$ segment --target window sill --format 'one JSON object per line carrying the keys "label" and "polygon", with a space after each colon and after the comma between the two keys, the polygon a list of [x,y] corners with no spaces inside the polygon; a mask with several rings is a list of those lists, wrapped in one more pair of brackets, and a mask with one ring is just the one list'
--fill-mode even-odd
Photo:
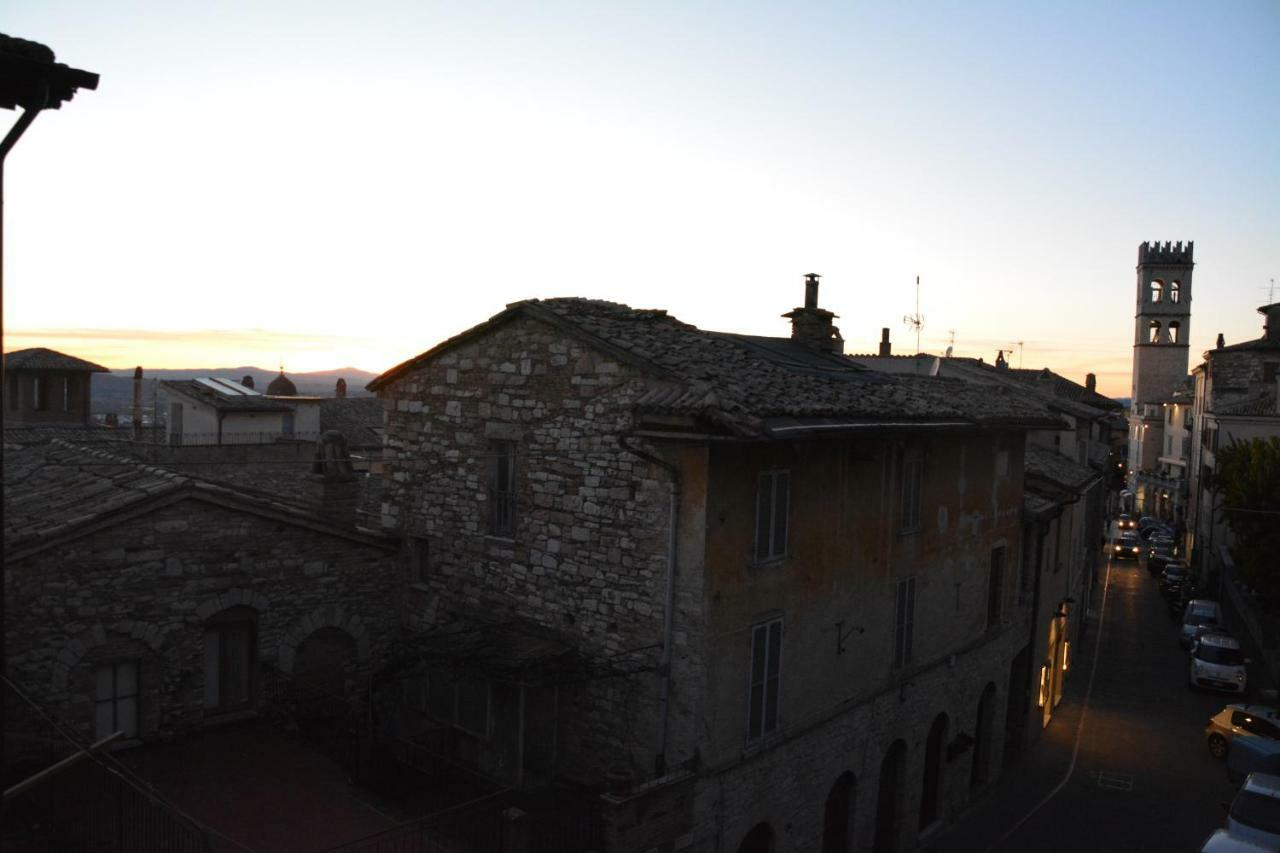
{"label": "window sill", "polygon": [[782,743],[786,738],[784,731],[780,726],[772,731],[756,739],[747,741],[744,745],[741,753],[743,757],[755,755]]}
{"label": "window sill", "polygon": [[505,536],[494,534],[486,534],[484,537],[487,543],[494,544],[513,545],[517,543],[514,537]]}

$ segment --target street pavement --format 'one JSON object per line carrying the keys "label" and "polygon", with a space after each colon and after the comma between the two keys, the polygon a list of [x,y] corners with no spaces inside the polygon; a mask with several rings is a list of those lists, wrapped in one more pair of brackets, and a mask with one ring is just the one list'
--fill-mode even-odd
{"label": "street pavement", "polygon": [[[1188,686],[1188,656],[1178,643],[1178,629],[1157,589],[1157,582],[1139,562],[1113,561],[1101,571],[1097,590],[1083,647],[1076,656],[1063,700],[1043,738],[1005,772],[945,835],[931,840],[925,850],[964,853],[1021,853],[1027,851],[1197,851],[1210,833],[1224,822],[1223,804],[1233,798],[1235,790],[1226,780],[1225,763],[1209,756],[1203,732],[1210,717],[1237,697],[1195,691]],[[1260,685],[1254,683],[1246,701],[1256,701]],[[1262,673],[1251,666],[1251,680]]]}

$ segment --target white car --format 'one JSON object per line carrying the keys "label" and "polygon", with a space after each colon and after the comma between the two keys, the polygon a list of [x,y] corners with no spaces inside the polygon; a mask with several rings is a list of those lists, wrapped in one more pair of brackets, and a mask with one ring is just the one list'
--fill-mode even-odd
{"label": "white car", "polygon": [[1183,615],[1180,641],[1183,648],[1189,648],[1192,644],[1193,634],[1196,628],[1202,626],[1218,626],[1222,620],[1218,602],[1206,599],[1191,599],[1186,605]]}
{"label": "white car", "polygon": [[1230,636],[1214,634],[1208,634],[1201,637],[1191,650],[1189,676],[1191,686],[1214,689],[1244,694],[1247,686],[1247,665],[1250,661],[1243,657],[1238,641]]}
{"label": "white car", "polygon": [[1231,838],[1259,845],[1273,850],[1280,849],[1280,776],[1254,772],[1250,774],[1230,806],[1225,829]]}

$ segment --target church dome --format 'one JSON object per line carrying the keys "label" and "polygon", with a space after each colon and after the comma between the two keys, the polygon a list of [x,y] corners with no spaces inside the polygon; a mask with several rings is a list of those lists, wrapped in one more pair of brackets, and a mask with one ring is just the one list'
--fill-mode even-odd
{"label": "church dome", "polygon": [[278,376],[271,381],[267,388],[267,394],[271,396],[297,396],[297,390],[293,382],[285,376],[282,369]]}

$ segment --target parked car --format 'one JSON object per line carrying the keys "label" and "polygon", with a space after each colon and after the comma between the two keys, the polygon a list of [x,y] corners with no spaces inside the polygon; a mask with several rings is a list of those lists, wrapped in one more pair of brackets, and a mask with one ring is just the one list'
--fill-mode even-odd
{"label": "parked car", "polygon": [[1250,773],[1257,772],[1272,774],[1280,774],[1280,741],[1264,737],[1234,737],[1230,743],[1228,750],[1226,765],[1228,781],[1233,785],[1239,786]]}
{"label": "parked car", "polygon": [[1143,516],[1136,523],[1136,528],[1140,534],[1152,527],[1157,526],[1161,524],[1160,520],[1153,517]]}
{"label": "parked car", "polygon": [[1228,749],[1237,737],[1244,739],[1259,737],[1280,743],[1280,709],[1270,706],[1251,704],[1229,704],[1211,718],[1205,731],[1209,752],[1216,758],[1226,758]]}
{"label": "parked car", "polygon": [[1272,850],[1280,849],[1280,776],[1256,772],[1249,775],[1229,807],[1225,829],[1232,838],[1261,845]]}
{"label": "parked car", "polygon": [[1192,633],[1190,643],[1192,647],[1200,638],[1208,634],[1215,634],[1228,636],[1232,636],[1231,632],[1223,626],[1216,624],[1211,625],[1203,625],[1195,627]]}
{"label": "parked car", "polygon": [[1167,598],[1173,598],[1180,594],[1182,586],[1188,581],[1189,573],[1185,564],[1177,561],[1167,563],[1160,575],[1159,590]]}
{"label": "parked car", "polygon": [[1204,843],[1200,849],[1200,853],[1275,853],[1272,848],[1233,836],[1227,829],[1217,829]]}
{"label": "parked car", "polygon": [[1180,642],[1184,648],[1190,648],[1192,644],[1192,635],[1197,627],[1206,626],[1218,626],[1221,621],[1221,611],[1217,602],[1207,599],[1195,598],[1189,600],[1183,609]]}
{"label": "parked car", "polygon": [[1119,515],[1117,522],[1118,529],[1122,531],[1129,530],[1134,530],[1136,527],[1136,522],[1128,513]]}
{"label": "parked car", "polygon": [[1166,564],[1175,558],[1169,549],[1152,547],[1147,550],[1147,570],[1153,574],[1162,571]]}
{"label": "parked car", "polygon": [[1230,636],[1210,634],[1201,638],[1195,645],[1190,654],[1189,683],[1194,688],[1206,688],[1243,694],[1247,688],[1247,666],[1251,661],[1244,657],[1238,641]]}
{"label": "parked car", "polygon": [[1139,559],[1142,549],[1137,536],[1132,533],[1123,533],[1114,540],[1111,547],[1112,556],[1116,559],[1130,559],[1135,560]]}

